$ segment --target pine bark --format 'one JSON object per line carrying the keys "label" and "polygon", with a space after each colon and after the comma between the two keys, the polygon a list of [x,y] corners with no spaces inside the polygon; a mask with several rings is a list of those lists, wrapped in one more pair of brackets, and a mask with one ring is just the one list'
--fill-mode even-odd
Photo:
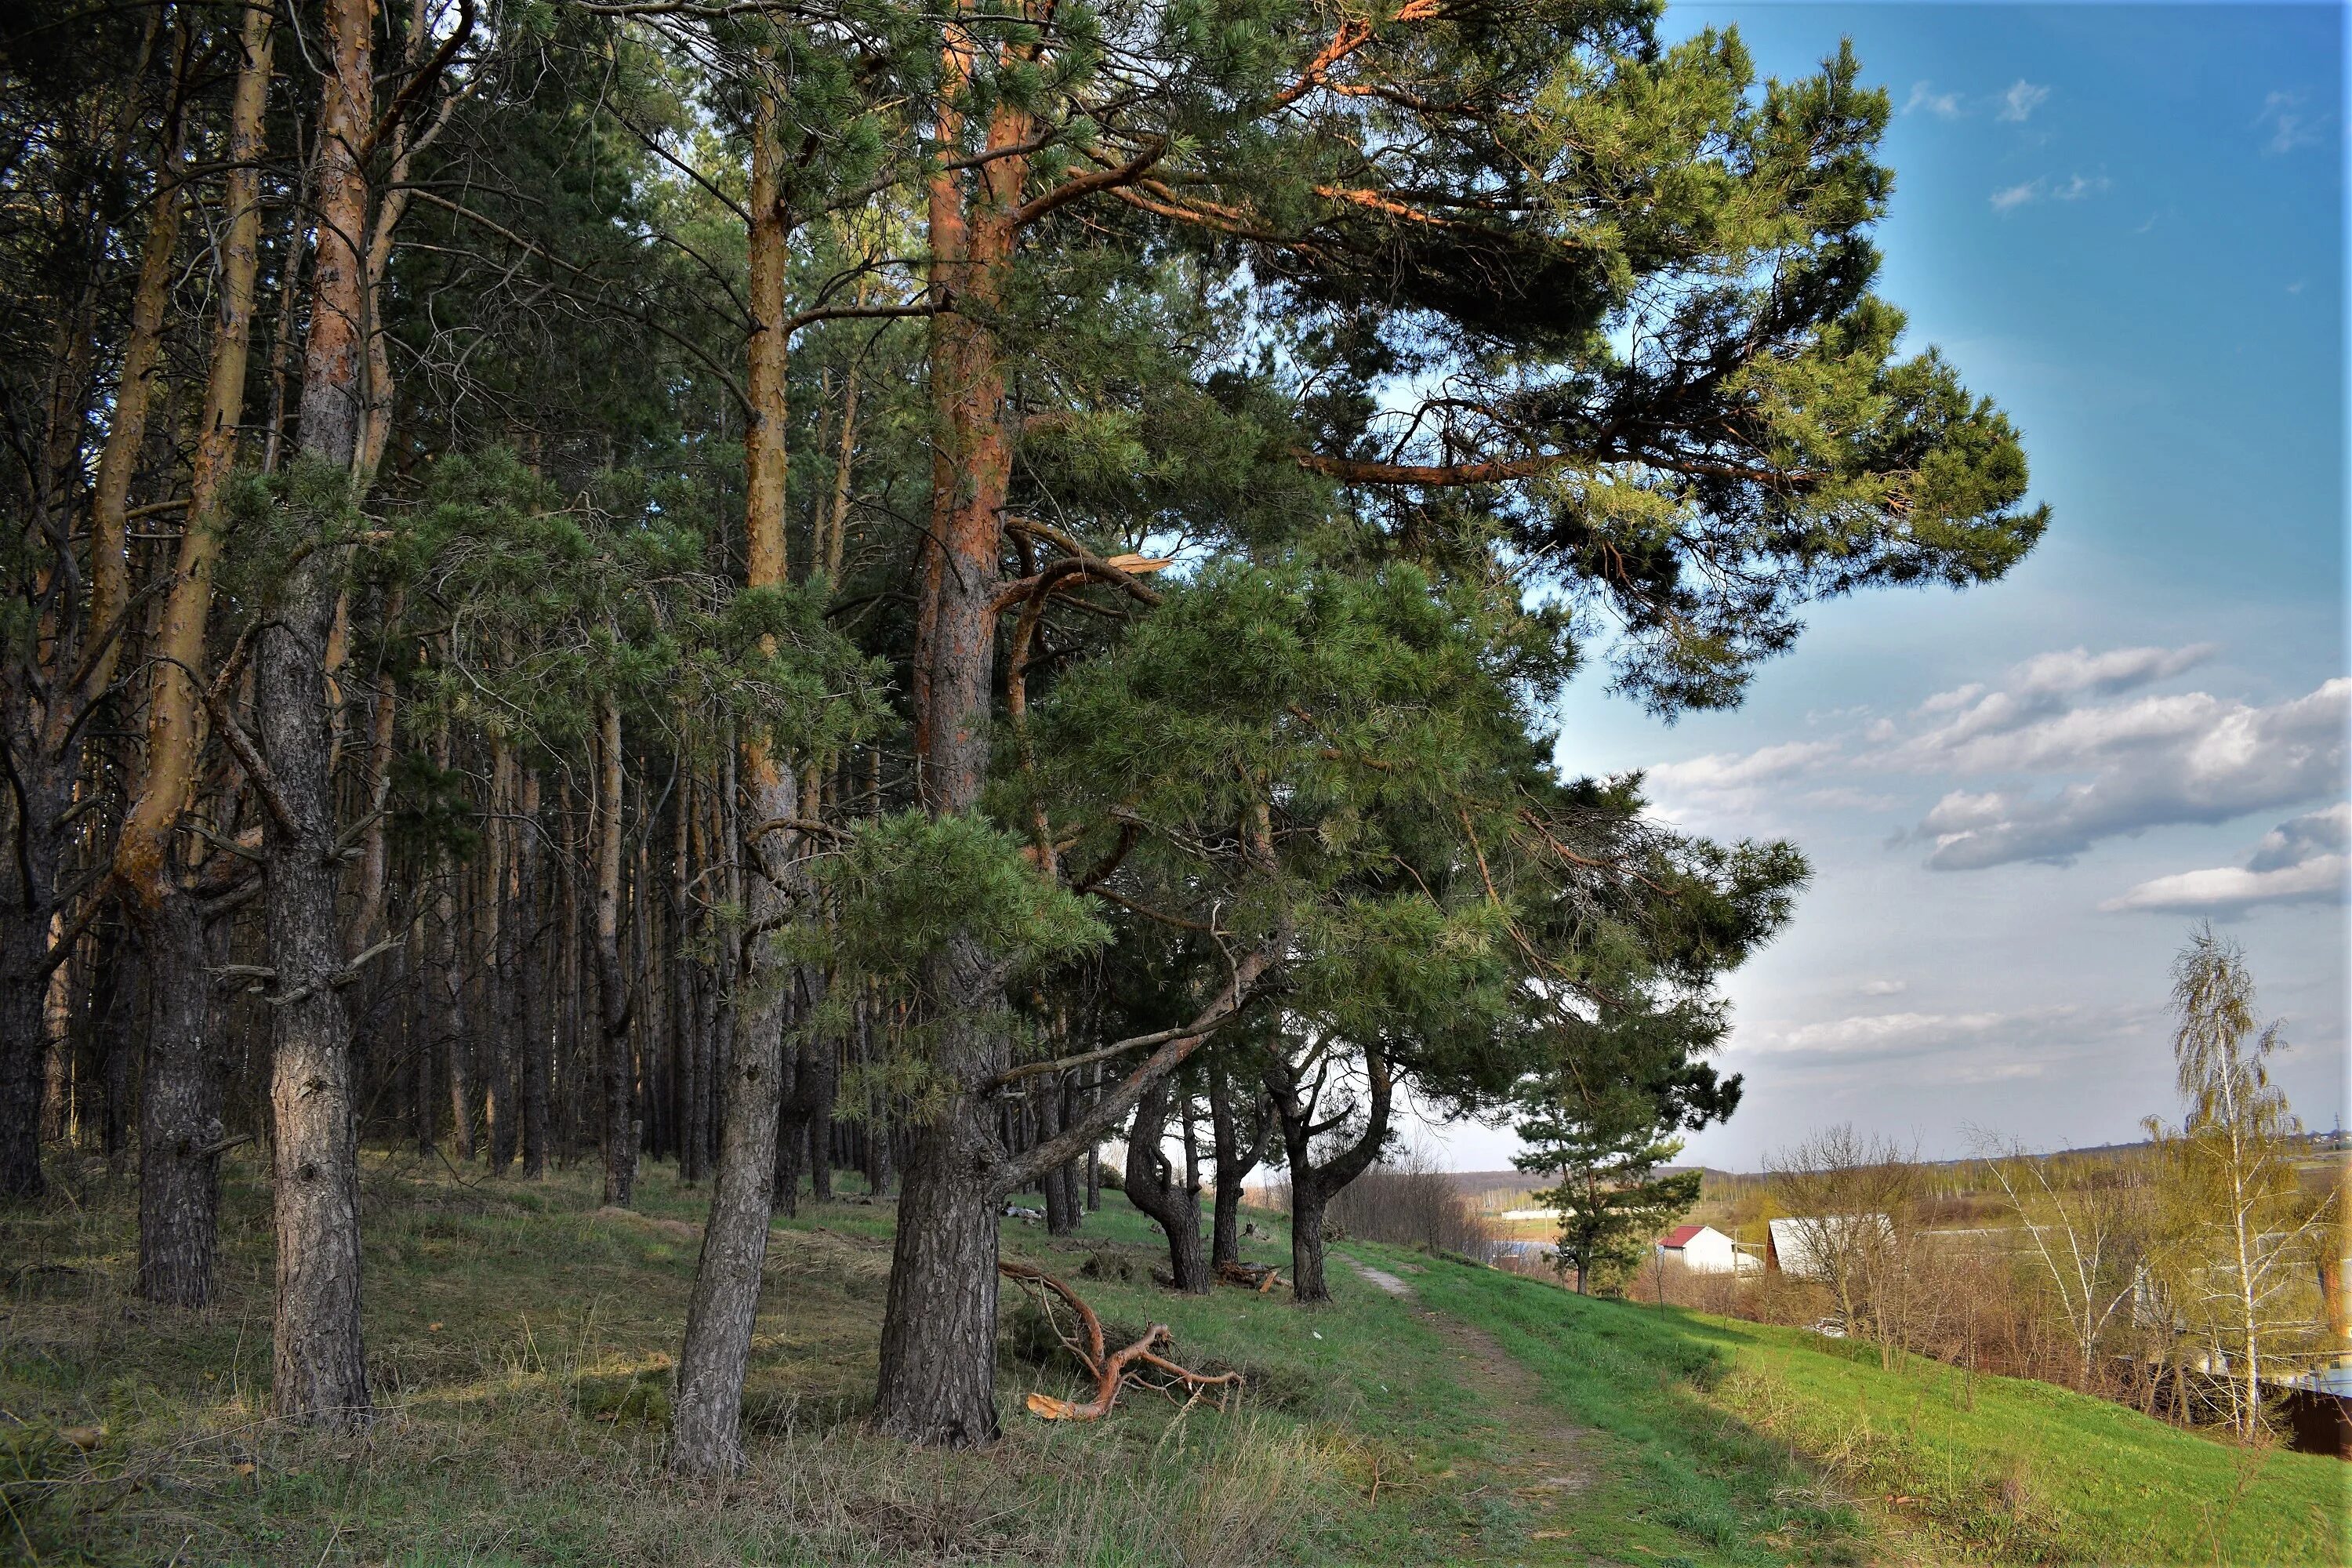
{"label": "pine bark", "polygon": [[173,111],[173,128],[165,148],[129,320],[107,439],[102,448],[92,492],[90,635],[102,640],[84,684],[92,693],[110,686],[127,628],[121,624],[130,603],[129,563],[126,551],[127,507],[132,475],[145,441],[148,413],[160,375],[163,331],[176,258],[184,199],[176,109]]}
{"label": "pine bark", "polygon": [[623,967],[620,942],[620,914],[624,828],[622,728],[617,698],[608,692],[598,697],[599,766],[597,863],[594,899],[594,940],[600,1013],[600,1060],[603,1098],[604,1203],[625,1208],[633,1200],[638,1150],[634,1068],[630,1048],[631,992]]}
{"label": "pine bark", "polygon": [[[902,1181],[881,1352],[877,1418],[887,1432],[929,1446],[961,1447],[992,1444],[999,1435],[994,1384],[999,1195],[991,1168],[992,1142],[977,1108],[952,1094],[949,1105],[913,1129]],[[974,1041],[968,1027],[950,1027],[951,1064],[986,1054],[995,1041]]]}
{"label": "pine bark", "polygon": [[[273,797],[264,850],[269,882],[266,934],[274,974],[271,1093],[277,1252],[272,1400],[278,1415],[299,1424],[347,1429],[366,1424],[370,1413],[360,1315],[361,1266],[355,1133],[348,1015],[333,986],[344,963],[336,904],[340,870],[330,756],[334,736],[324,673],[345,551],[322,522],[286,574],[256,652],[256,708]],[[299,424],[300,445],[310,458],[348,473],[356,456],[361,411],[360,335],[366,311],[357,240],[367,232],[368,192],[357,155],[373,116],[371,0],[326,0],[322,45],[327,53],[313,184],[318,210]]]}
{"label": "pine bark", "polygon": [[205,924],[194,899],[176,889],[142,920],[142,946],[155,969],[141,1118],[138,1293],[148,1301],[184,1307],[203,1307],[213,1300],[218,1251],[219,1160],[226,1134],[222,1118],[222,1072],[215,1058],[219,1032]]}
{"label": "pine bark", "polygon": [[[1076,1233],[1080,1218],[1074,1163],[1064,1163],[1048,1170],[1043,1182],[1047,1233],[1057,1237]],[[1047,1139],[1060,1134],[1064,1125],[1065,1089],[1057,1077],[1048,1079],[1038,1097],[1040,1133]]]}
{"label": "pine bark", "polygon": [[518,848],[517,914],[527,922],[519,964],[520,1002],[520,1051],[521,1176],[530,1181],[545,1175],[551,1142],[550,1101],[553,1018],[549,1000],[557,982],[557,963],[550,951],[541,875],[541,857],[539,819],[541,784],[536,771],[525,771],[521,782],[521,828]]}
{"label": "pine bark", "polygon": [[[987,129],[992,158],[973,173],[942,172],[929,185],[928,210],[934,289],[961,307],[930,318],[930,388],[936,442],[913,673],[918,780],[925,808],[940,817],[976,809],[986,766],[1003,509],[1008,496],[1012,455],[1002,354],[987,321],[1002,301],[1027,158],[1009,151],[1028,140],[1027,117],[1002,107]],[[938,1073],[948,1088],[932,1117],[910,1131],[882,1342],[876,1416],[887,1432],[918,1444],[957,1447],[992,1442],[999,1432],[993,1384],[998,1191],[989,1163],[988,1106],[980,1088],[1007,1066],[1001,981],[982,952],[960,937],[927,965],[924,990],[939,1027]],[[970,77],[969,34],[943,53],[942,103],[953,105]],[[960,111],[942,107],[936,141],[958,146],[965,135]]]}
{"label": "pine bark", "polygon": [[[721,1128],[713,1193],[673,1394],[672,1468],[682,1475],[730,1475],[742,1465],[740,1405],[769,1237],[781,1110],[782,1034],[791,973],[772,937],[787,914],[797,873],[794,847],[785,833],[767,826],[800,815],[796,771],[772,752],[765,736],[749,736],[740,750],[753,830],[746,834],[752,861],[744,893],[750,931],[732,973],[729,1056],[719,1090]],[[746,582],[752,588],[782,588],[789,583],[785,540],[787,367],[784,306],[789,224],[778,182],[780,105],[772,90],[755,95],[750,193],[747,468]]]}

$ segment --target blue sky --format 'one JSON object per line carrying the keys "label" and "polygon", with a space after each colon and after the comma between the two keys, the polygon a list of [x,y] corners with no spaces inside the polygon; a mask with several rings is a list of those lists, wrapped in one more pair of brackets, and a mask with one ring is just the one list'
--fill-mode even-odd
{"label": "blue sky", "polygon": [[[2019,423],[2053,528],[2042,547],[2004,583],[1967,592],[1888,593],[1821,607],[1797,649],[1763,671],[1744,708],[1663,726],[1592,680],[1565,700],[1561,762],[1577,773],[1649,767],[1661,810],[1717,837],[1789,836],[1811,854],[1817,874],[1786,937],[1731,983],[1738,1023],[1723,1065],[1747,1075],[1747,1103],[1729,1125],[1694,1140],[1692,1156],[1743,1169],[1822,1125],[1845,1121],[1938,1157],[1967,1153],[1973,1128],[2043,1147],[2133,1138],[2142,1116],[2174,1113],[2164,1011],[2168,965],[2192,920],[2209,915],[2246,946],[2265,1001],[2295,1045],[2277,1071],[2307,1123],[2331,1124],[2346,1103],[2347,624],[2344,13],[2332,6],[1756,5],[1675,5],[1668,34],[1737,25],[1764,74],[1801,75],[1846,36],[1897,110],[1885,148],[1896,177],[1880,291],[1910,313],[1912,348],[1934,343]],[[1501,1165],[1516,1145],[1509,1134],[1460,1127],[1427,1135],[1458,1169]]]}

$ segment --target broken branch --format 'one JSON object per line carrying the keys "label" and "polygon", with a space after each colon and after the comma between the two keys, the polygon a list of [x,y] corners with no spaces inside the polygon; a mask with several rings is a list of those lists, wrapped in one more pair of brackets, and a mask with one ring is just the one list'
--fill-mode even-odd
{"label": "broken branch", "polygon": [[[1095,1396],[1086,1401],[1068,1401],[1038,1392],[1028,1394],[1024,1406],[1040,1419],[1089,1421],[1105,1416],[1114,1406],[1124,1385],[1130,1381],[1172,1394],[1179,1388],[1196,1398],[1215,1388],[1221,1410],[1228,1391],[1241,1385],[1241,1373],[1202,1374],[1185,1368],[1156,1352],[1173,1346],[1171,1331],[1166,1324],[1152,1324],[1139,1341],[1107,1355],[1099,1319],[1068,1286],[1032,1266],[1008,1259],[1000,1260],[1000,1273],[1020,1284],[1043,1303],[1048,1293],[1059,1299],[1076,1317],[1081,1340],[1064,1329],[1048,1303],[1046,1310],[1056,1336],[1095,1379]],[[1163,1374],[1162,1381],[1145,1383],[1133,1370],[1141,1365]]]}

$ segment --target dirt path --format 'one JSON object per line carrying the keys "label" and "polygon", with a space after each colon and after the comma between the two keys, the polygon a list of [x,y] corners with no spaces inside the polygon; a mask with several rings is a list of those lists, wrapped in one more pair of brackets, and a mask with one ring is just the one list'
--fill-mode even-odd
{"label": "dirt path", "polygon": [[1464,1384],[1501,1423],[1505,1437],[1499,1467],[1502,1479],[1514,1495],[1538,1513],[1530,1534],[1536,1540],[1556,1539],[1572,1532],[1545,1530],[1543,1515],[1565,1507],[1569,1500],[1596,1484],[1600,1469],[1593,1434],[1570,1421],[1545,1399],[1538,1378],[1483,1330],[1447,1314],[1417,1306],[1417,1296],[1407,1280],[1342,1252],[1339,1254],[1353,1271],[1383,1292],[1416,1305],[1416,1313],[1449,1341]]}

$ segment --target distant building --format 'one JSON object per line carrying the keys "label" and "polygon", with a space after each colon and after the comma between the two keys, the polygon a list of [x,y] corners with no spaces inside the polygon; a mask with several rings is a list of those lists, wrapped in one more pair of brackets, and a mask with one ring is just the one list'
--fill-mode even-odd
{"label": "distant building", "polygon": [[1670,1232],[1656,1244],[1656,1251],[1667,1261],[1679,1261],[1689,1272],[1704,1274],[1737,1274],[1761,1271],[1761,1260],[1739,1251],[1731,1237],[1706,1225],[1684,1225]]}
{"label": "distant building", "polygon": [[1830,1257],[1835,1257],[1843,1243],[1856,1231],[1865,1236],[1874,1228],[1883,1243],[1892,1243],[1894,1234],[1892,1220],[1884,1214],[1770,1219],[1768,1223],[1767,1268],[1799,1278],[1820,1279],[1831,1276]]}

